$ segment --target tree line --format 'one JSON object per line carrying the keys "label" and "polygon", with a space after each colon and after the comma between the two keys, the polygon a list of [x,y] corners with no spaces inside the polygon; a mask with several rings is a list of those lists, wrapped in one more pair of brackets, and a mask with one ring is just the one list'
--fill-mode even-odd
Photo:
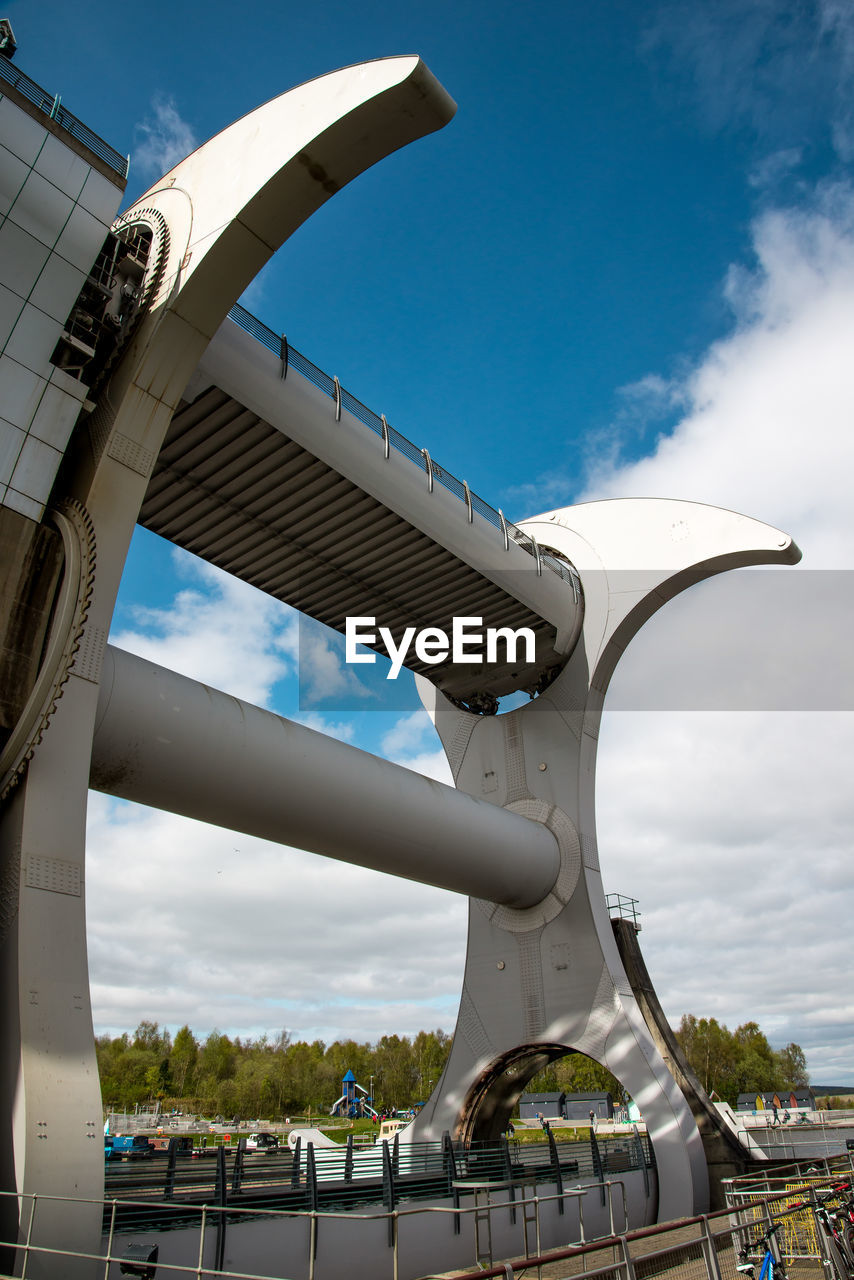
{"label": "tree line", "polygon": [[450,1050],[451,1037],[441,1030],[420,1032],[412,1038],[386,1034],[374,1045],[348,1040],[333,1043],[293,1041],[287,1031],[254,1039],[231,1038],[217,1030],[199,1040],[186,1024],[173,1036],[155,1022],[142,1021],[132,1034],[97,1037],[96,1046],[104,1107],[123,1111],[159,1102],[165,1110],[175,1109],[209,1115],[274,1118],[328,1110],[342,1094],[342,1080],[349,1069],[368,1092],[373,1091],[376,1109],[403,1109],[427,1098],[440,1077]]}
{"label": "tree line", "polygon": [[[163,1109],[214,1115],[283,1119],[291,1114],[328,1111],[342,1093],[341,1083],[348,1069],[374,1098],[377,1110],[405,1109],[427,1098],[441,1075],[450,1052],[451,1037],[441,1029],[418,1032],[414,1037],[386,1035],[373,1044],[347,1040],[332,1043],[294,1041],[285,1029],[273,1037],[231,1038],[216,1029],[200,1040],[186,1024],[173,1036],[156,1022],[143,1020],[133,1033],[96,1038],[103,1104],[111,1110],[130,1110],[159,1102]],[[795,1043],[775,1052],[756,1023],[747,1023],[732,1032],[715,1020],[685,1015],[676,1034],[690,1064],[707,1091],[734,1105],[740,1092],[798,1088],[809,1083],[803,1051]],[[610,1092],[617,1103],[627,1100],[619,1082],[603,1067],[577,1052],[549,1064],[525,1086],[531,1092]]]}
{"label": "tree line", "polygon": [[774,1050],[756,1022],[750,1021],[731,1031],[716,1020],[683,1015],[676,1037],[691,1067],[708,1094],[735,1107],[739,1093],[763,1093],[786,1091],[807,1087],[809,1081],[805,1056],[801,1047],[793,1041],[781,1050]]}

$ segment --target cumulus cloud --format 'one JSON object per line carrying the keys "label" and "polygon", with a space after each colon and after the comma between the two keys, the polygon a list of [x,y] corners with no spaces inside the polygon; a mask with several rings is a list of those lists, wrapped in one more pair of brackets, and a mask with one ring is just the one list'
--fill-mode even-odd
{"label": "cumulus cloud", "polygon": [[763,156],[757,161],[748,175],[748,181],[751,186],[760,191],[772,189],[785,177],[796,170],[801,163],[804,151],[799,147],[785,147]]}
{"label": "cumulus cloud", "polygon": [[[463,958],[465,904],[456,896],[212,827],[93,794],[90,798],[87,885],[88,936],[93,1004],[97,1029],[116,1034],[151,1016],[175,1029],[187,1021],[199,1035],[217,1027],[244,1035],[258,1035],[287,1026],[297,1038],[329,1040],[340,1035],[373,1040],[391,1030],[413,1034],[425,1024],[453,1026]],[[418,920],[418,947],[412,947],[413,921]]]}
{"label": "cumulus cloud", "polygon": [[849,515],[850,477],[854,468],[854,437],[850,430],[850,408],[854,391],[854,367],[849,357],[854,330],[854,194],[848,186],[825,189],[810,209],[772,210],[758,219],[754,231],[755,265],[731,269],[725,290],[733,311],[733,332],[715,345],[685,381],[684,394],[690,410],[650,456],[630,465],[600,466],[592,476],[586,496],[675,496],[744,511],[795,534],[809,568],[847,568],[854,563],[854,531]]}
{"label": "cumulus cloud", "polygon": [[346,742],[352,742],[356,735],[356,727],[354,722],[344,720],[334,721],[315,712],[301,712],[291,717],[297,722],[335,739]]}
{"label": "cumulus cloud", "polygon": [[422,745],[427,737],[435,739],[435,731],[425,709],[421,708],[408,715],[400,717],[382,739],[382,750],[389,758],[397,759],[401,753],[405,754]]}
{"label": "cumulus cloud", "polygon": [[[768,573],[783,596],[768,617],[760,595],[711,582],[665,607],[630,647],[614,678],[601,737],[598,813],[602,866],[608,888],[640,897],[646,927],[641,941],[663,1005],[675,1022],[683,1012],[714,1015],[731,1025],[755,1017],[778,1043],[801,1042],[815,1080],[849,1079],[854,1052],[854,1011],[839,982],[852,960],[847,913],[852,885],[850,845],[854,819],[848,766],[854,741],[848,647],[854,538],[850,501],[854,446],[850,425],[854,388],[854,195],[838,185],[820,192],[809,208],[769,210],[754,226],[754,262],[731,271],[725,286],[733,314],[732,329],[683,380],[684,416],[648,457],[628,464],[605,463],[592,476],[585,497],[677,496],[740,510],[791,532],[804,550],[804,568]],[[665,687],[674,679],[703,698],[716,681],[736,692],[721,711],[643,714],[607,710],[632,704],[633,690]],[[739,680],[771,687],[788,681],[799,687],[799,711],[739,711]],[[712,610],[697,604],[711,590]]]}
{"label": "cumulus cloud", "polygon": [[401,716],[382,737],[381,748],[383,756],[412,770],[440,782],[453,785],[453,777],[443,748],[436,745],[437,735],[430,719],[425,710],[421,708],[407,715]]}
{"label": "cumulus cloud", "polygon": [[310,619],[302,617],[299,630],[299,661],[300,705],[309,708],[323,702],[336,708],[353,709],[376,698],[375,694],[359,680],[353,668],[345,663],[342,638],[336,633]]}
{"label": "cumulus cloud", "polygon": [[854,74],[854,13],[845,0],[819,0],[819,37],[833,47],[837,59],[838,71],[834,79],[835,108],[832,120],[833,142],[841,159],[849,163],[854,155],[854,109],[851,104],[850,88]]}
{"label": "cumulus cloud", "polygon": [[840,987],[839,975],[850,971],[851,947],[847,918],[854,881],[849,852],[854,810],[847,778],[852,736],[850,715],[663,714],[606,716],[601,743],[598,806],[599,838],[605,888],[639,898],[642,914],[641,944],[664,1008],[675,1024],[684,1012],[714,1016],[731,1027],[756,1018],[778,1045],[796,1041],[805,1049],[814,1080],[831,1082],[844,1064],[843,1080],[850,1077],[854,1004]]}
{"label": "cumulus cloud", "polygon": [[136,606],[130,610],[134,626],[126,626],[111,635],[112,643],[135,654],[258,705],[269,706],[274,684],[295,672],[299,649],[299,625],[296,611],[222,571],[177,549],[173,557],[176,570],[188,583],[167,608]]}

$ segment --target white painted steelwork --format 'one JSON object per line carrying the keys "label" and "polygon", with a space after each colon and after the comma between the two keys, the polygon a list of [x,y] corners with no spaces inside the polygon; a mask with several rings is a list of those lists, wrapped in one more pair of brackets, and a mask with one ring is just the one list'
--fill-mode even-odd
{"label": "white painted steelwork", "polygon": [[708,1175],[700,1137],[684,1097],[662,1059],[641,1014],[617,951],[602,886],[596,836],[594,778],[600,718],[608,683],[621,654],[644,622],[670,599],[696,581],[741,565],[796,562],[801,554],[788,535],[750,518],[701,504],[655,499],[605,501],[567,508],[523,522],[522,527],[543,548],[554,548],[578,568],[586,600],[582,635],[562,673],[535,701],[497,718],[475,717],[452,703],[420,676],[419,691],[443,742],[457,788],[550,826],[561,846],[562,871],[549,898],[523,912],[475,899],[470,903],[468,949],[462,1001],[448,1065],[441,1081],[409,1131],[412,1141],[435,1139],[448,1127],[459,1136],[484,1139],[501,1134],[527,1081],[550,1061],[577,1050],[609,1068],[639,1106],[656,1153],[660,1221],[701,1212],[708,1206]]}
{"label": "white painted steelwork", "polygon": [[[36,86],[0,54],[0,261],[3,265],[0,293],[0,507],[34,521],[41,520],[73,427],[87,395],[87,387],[50,361],[72,308],[118,208],[126,181],[83,143],[76,142],[31,100],[38,97]],[[100,141],[87,130],[81,136],[94,146]],[[5,524],[0,514],[0,536]]]}
{"label": "white painted steelwork", "polygon": [[371,429],[292,366],[283,380],[281,359],[231,320],[225,320],[202,357],[169,428],[141,508],[140,524],[342,632],[347,616],[375,616],[399,638],[406,627],[451,629],[453,616],[481,616],[485,627],[531,628],[537,640],[533,662],[501,660],[474,668],[448,662],[429,666],[411,653],[406,665],[455,698],[499,697],[522,688],[532,693],[553,678],[568,659],[580,631],[583,606],[573,583],[544,568],[535,544],[532,555],[473,510],[435,478],[438,468],[424,449],[420,466]]}
{"label": "white painted steelwork", "polygon": [[[417,56],[364,62],[309,82],[261,106],[194,152],[157,183],[124,216],[125,223],[146,223],[158,239],[158,267],[145,314],[82,429],[73,435],[65,454],[61,489],[52,495],[78,512],[88,545],[81,558],[82,602],[64,653],[74,654],[71,665],[49,675],[48,699],[19,736],[23,746],[9,769],[18,782],[0,813],[0,861],[3,889],[0,943],[0,1087],[5,1107],[0,1129],[0,1167],[4,1187],[42,1196],[36,1230],[39,1245],[95,1247],[99,1224],[90,1212],[71,1213],[50,1196],[74,1193],[93,1201],[100,1198],[103,1175],[100,1098],[90,1004],[85,926],[85,825],[87,786],[101,663],[128,545],[166,429],[203,352],[237,298],[283,241],[342,186],[392,151],[446,124],[456,106]],[[31,1278],[52,1274],[51,1267],[32,1263]],[[91,268],[99,243],[92,244],[82,270]]]}

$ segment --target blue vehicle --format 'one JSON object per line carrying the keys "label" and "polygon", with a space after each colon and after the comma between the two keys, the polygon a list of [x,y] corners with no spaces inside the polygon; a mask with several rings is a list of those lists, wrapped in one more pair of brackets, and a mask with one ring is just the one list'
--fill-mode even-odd
{"label": "blue vehicle", "polygon": [[154,1153],[155,1149],[154,1145],[146,1135],[120,1135],[105,1136],[105,1159],[135,1159],[151,1157]]}

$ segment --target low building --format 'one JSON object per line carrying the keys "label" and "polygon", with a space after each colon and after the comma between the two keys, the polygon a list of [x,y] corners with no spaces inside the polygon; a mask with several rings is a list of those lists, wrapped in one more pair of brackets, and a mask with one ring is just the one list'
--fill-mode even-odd
{"label": "low building", "polygon": [[736,1110],[742,1112],[773,1111],[775,1106],[779,1112],[798,1110],[815,1110],[816,1105],[815,1094],[811,1089],[756,1091],[738,1094]]}
{"label": "low building", "polygon": [[613,1118],[614,1111],[612,1094],[602,1091],[594,1091],[566,1094],[565,1115],[568,1120],[589,1120],[592,1111],[596,1120],[609,1120]]}
{"label": "low building", "polygon": [[609,1120],[613,1118],[614,1111],[612,1095],[602,1091],[576,1093],[554,1092],[526,1093],[521,1096],[519,1104],[520,1119],[535,1119],[539,1117],[549,1120],[585,1121],[589,1123],[591,1112],[596,1120]]}
{"label": "low building", "polygon": [[548,1120],[564,1119],[566,1115],[565,1106],[567,1094],[561,1092],[545,1092],[541,1093],[527,1093],[522,1095],[519,1102],[519,1108],[520,1118],[524,1120],[542,1118]]}

